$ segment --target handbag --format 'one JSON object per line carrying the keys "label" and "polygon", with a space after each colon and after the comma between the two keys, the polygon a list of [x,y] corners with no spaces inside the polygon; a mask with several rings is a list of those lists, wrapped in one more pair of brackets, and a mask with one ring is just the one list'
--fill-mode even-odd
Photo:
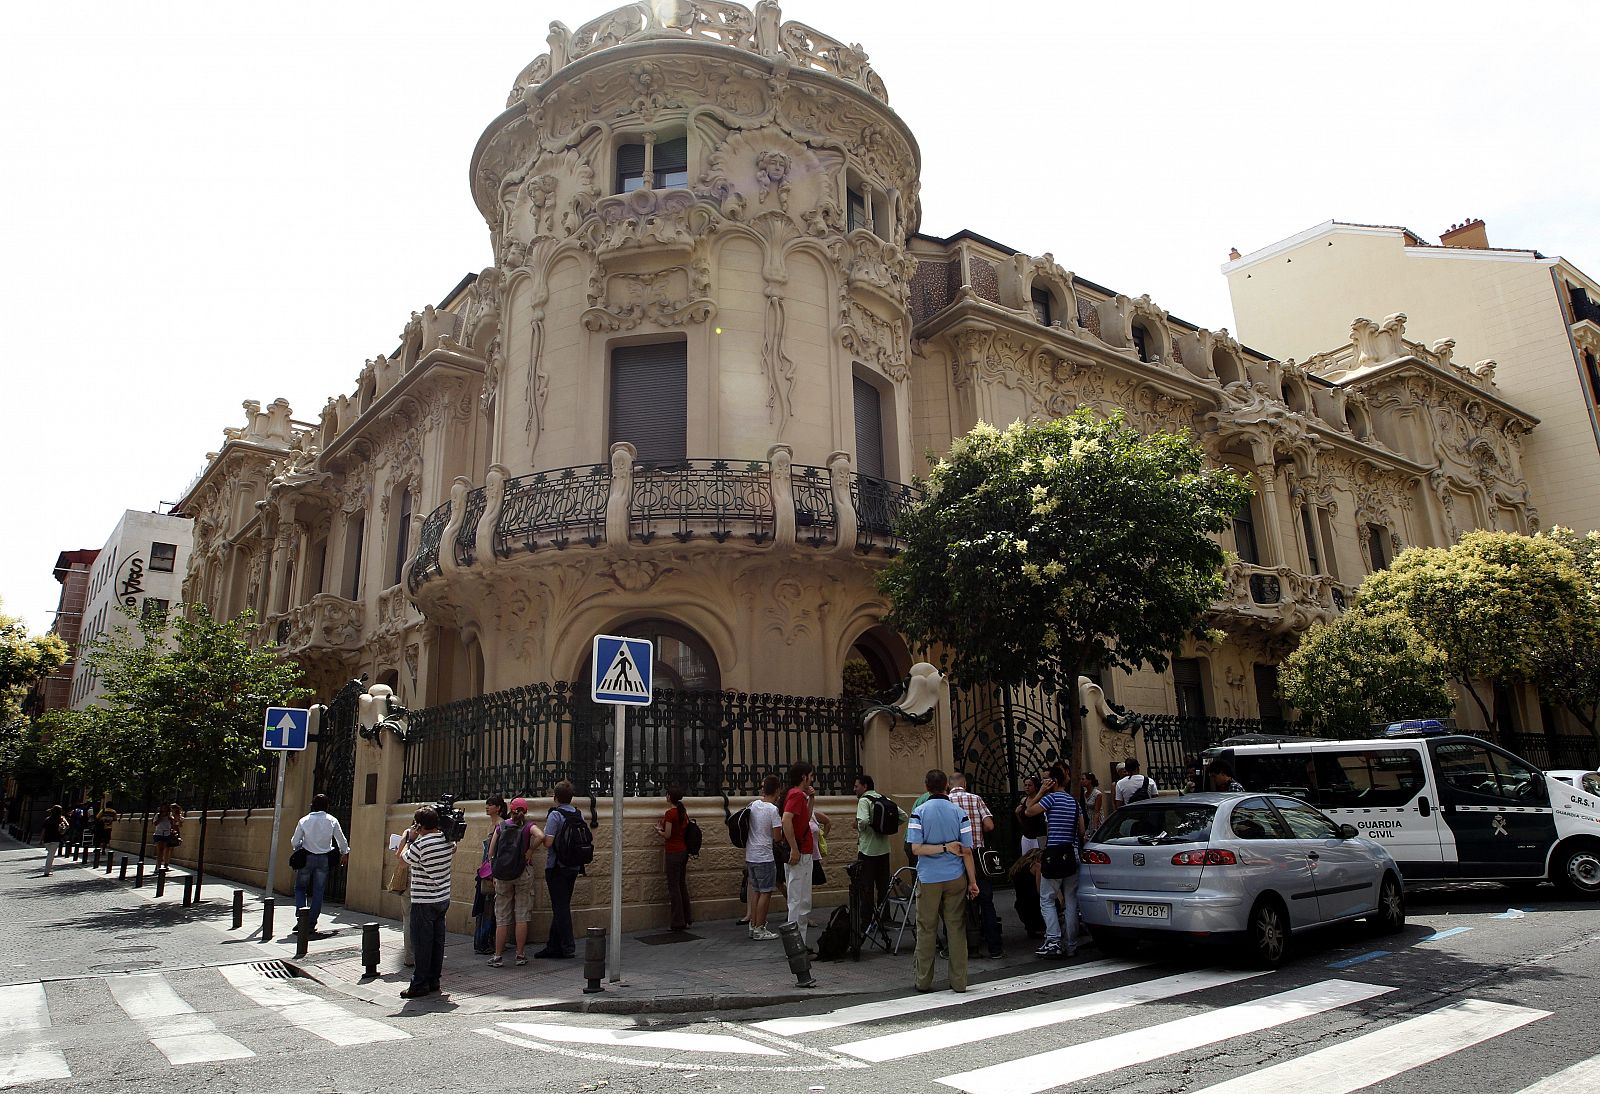
{"label": "handbag", "polygon": [[1006,875],[998,850],[985,849],[978,852],[977,865],[982,876],[991,879],[997,879]]}
{"label": "handbag", "polygon": [[1078,863],[1074,846],[1070,844],[1058,844],[1044,847],[1041,858],[1041,874],[1045,879],[1058,880],[1074,876],[1078,870]]}
{"label": "handbag", "polygon": [[812,863],[812,884],[815,886],[826,884],[827,878],[821,860],[813,858]]}
{"label": "handbag", "polygon": [[307,865],[308,857],[308,853],[306,849],[302,847],[293,851],[289,859],[289,864],[290,868],[298,870],[303,868]]}
{"label": "handbag", "polygon": [[396,865],[387,888],[388,892],[401,893],[408,890],[410,877],[410,866],[403,860],[397,860]]}

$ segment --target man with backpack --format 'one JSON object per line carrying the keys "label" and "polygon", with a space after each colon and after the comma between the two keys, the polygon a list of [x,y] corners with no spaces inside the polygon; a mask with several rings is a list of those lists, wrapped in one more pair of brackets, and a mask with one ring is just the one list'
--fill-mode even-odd
{"label": "man with backpack", "polygon": [[549,812],[542,842],[548,848],[545,873],[551,909],[551,926],[546,946],[534,955],[537,959],[569,959],[575,957],[575,942],[571,913],[571,901],[576,879],[593,858],[592,834],[580,811],[571,804],[574,792],[573,783],[563,779],[552,788],[556,806]]}
{"label": "man with backpack", "polygon": [[1127,774],[1116,783],[1113,794],[1115,806],[1119,808],[1132,802],[1145,800],[1156,795],[1158,789],[1154,781],[1140,773],[1140,762],[1134,757],[1128,757],[1123,764]]}
{"label": "man with backpack", "polygon": [[775,775],[767,775],[763,781],[760,796],[751,802],[745,811],[748,821],[743,847],[748,878],[749,938],[753,940],[774,940],[780,936],[766,927],[773,893],[776,887],[777,867],[774,851],[775,841],[783,834],[777,801],[782,781]]}
{"label": "man with backpack", "polygon": [[533,910],[534,878],[532,863],[534,846],[543,846],[544,833],[527,818],[528,802],[521,796],[510,802],[511,817],[497,826],[491,838],[489,853],[492,875],[495,881],[495,903],[496,921],[494,954],[488,965],[501,968],[508,929],[514,923],[515,963],[519,966],[526,965],[525,947]]}
{"label": "man with backpack", "polygon": [[856,827],[858,834],[858,855],[853,869],[850,897],[852,904],[852,918],[857,938],[864,936],[876,911],[887,897],[892,872],[891,837],[897,835],[901,826],[900,809],[893,800],[875,790],[875,781],[869,774],[861,773],[855,777],[853,787],[858,800],[856,811]]}

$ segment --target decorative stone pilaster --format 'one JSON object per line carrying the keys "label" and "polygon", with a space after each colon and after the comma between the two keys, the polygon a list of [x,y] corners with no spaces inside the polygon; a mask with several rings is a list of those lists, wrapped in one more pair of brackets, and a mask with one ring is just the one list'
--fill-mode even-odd
{"label": "decorative stone pilaster", "polygon": [[793,494],[792,463],[792,450],[788,445],[778,444],[769,448],[768,459],[771,470],[771,494],[774,513],[774,527],[773,550],[783,552],[793,550],[796,538],[796,521]]}
{"label": "decorative stone pilaster", "polygon": [[612,444],[610,454],[611,476],[606,508],[605,527],[607,545],[614,550],[626,550],[630,543],[629,529],[631,501],[633,489],[633,469],[637,456],[637,449],[629,442],[619,441]]}
{"label": "decorative stone pilaster", "polygon": [[494,548],[494,539],[504,498],[508,469],[499,463],[491,465],[486,473],[485,486],[485,508],[475,533],[475,548],[474,553],[477,566],[486,570],[494,568],[501,561]]}
{"label": "decorative stone pilaster", "polygon": [[853,468],[851,456],[847,452],[837,451],[828,456],[827,465],[829,469],[836,517],[837,540],[833,548],[833,554],[849,556],[854,553],[858,534],[858,520],[851,489],[851,479]]}

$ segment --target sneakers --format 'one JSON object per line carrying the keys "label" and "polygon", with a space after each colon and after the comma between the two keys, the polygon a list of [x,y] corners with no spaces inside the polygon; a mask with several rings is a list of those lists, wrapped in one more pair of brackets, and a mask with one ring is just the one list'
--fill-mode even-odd
{"label": "sneakers", "polygon": [[779,939],[780,935],[764,927],[752,929],[749,933],[750,939],[763,941]]}
{"label": "sneakers", "polygon": [[1039,957],[1052,957],[1061,956],[1062,952],[1058,942],[1047,941],[1035,951],[1035,955]]}
{"label": "sneakers", "polygon": [[487,963],[489,967],[498,968],[503,967],[503,956],[499,954],[495,954]]}

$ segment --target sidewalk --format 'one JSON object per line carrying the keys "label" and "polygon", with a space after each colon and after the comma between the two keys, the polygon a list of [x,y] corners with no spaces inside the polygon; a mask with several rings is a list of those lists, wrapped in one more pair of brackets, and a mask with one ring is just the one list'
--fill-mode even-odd
{"label": "sidewalk", "polygon": [[[325,904],[319,927],[331,937],[310,941],[307,957],[295,959],[293,898],[278,897],[273,940],[261,942],[262,891],[224,878],[206,880],[206,902],[188,909],[181,907],[183,873],[173,871],[159,900],[149,875],[142,890],[119,878],[59,856],[55,878],[38,877],[44,851],[0,836],[6,859],[26,866],[33,895],[46,896],[48,886],[119,894],[110,904],[145,908],[164,927],[204,927],[207,932],[185,946],[200,963],[279,961],[336,992],[374,1004],[394,1013],[446,1008],[461,1013],[548,1009],[603,1013],[706,1012],[905,990],[913,981],[913,940],[909,929],[897,956],[869,947],[858,961],[813,962],[814,988],[797,988],[780,941],[751,942],[746,928],[725,920],[696,923],[690,931],[675,934],[659,928],[623,936],[621,982],[602,981],[603,993],[584,995],[582,934],[577,959],[551,961],[532,958],[544,941],[530,939],[528,966],[491,968],[467,935],[449,935],[443,978],[446,994],[409,1002],[398,995],[409,984],[409,970],[401,965],[402,932],[398,921],[351,912],[336,904]],[[996,893],[1008,951],[1001,960],[973,955],[968,968],[975,982],[1003,972],[1042,966],[1010,906],[1009,892]],[[381,943],[378,977],[366,979],[361,959],[361,924],[378,923]],[[232,891],[244,890],[244,926],[231,929]],[[832,908],[813,910],[809,938],[814,947]],[[936,970],[935,987],[945,984],[943,961]]]}

